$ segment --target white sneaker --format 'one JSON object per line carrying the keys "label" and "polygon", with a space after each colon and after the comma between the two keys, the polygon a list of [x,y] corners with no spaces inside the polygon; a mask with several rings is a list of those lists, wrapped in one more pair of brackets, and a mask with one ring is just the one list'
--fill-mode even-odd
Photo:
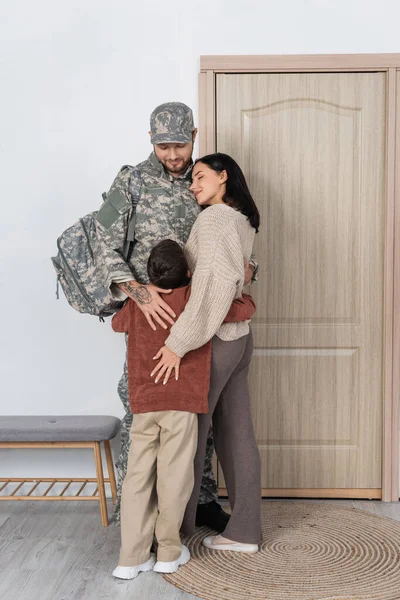
{"label": "white sneaker", "polygon": [[174,561],[169,562],[157,561],[155,565],[153,570],[157,572],[164,573],[174,573],[178,570],[179,566],[186,564],[190,559],[190,552],[186,546],[182,545],[182,551],[180,557]]}
{"label": "white sneaker", "polygon": [[238,542],[224,543],[218,543],[218,539],[223,536],[217,535],[215,536],[209,536],[204,539],[202,543],[206,548],[214,550],[233,551],[248,553],[255,553],[259,551],[259,548],[257,544],[242,543]]}
{"label": "white sneaker", "polygon": [[127,580],[136,578],[140,572],[152,571],[155,563],[155,555],[151,553],[150,558],[147,562],[136,566],[131,567],[121,566],[117,566],[114,570],[112,574],[114,577]]}

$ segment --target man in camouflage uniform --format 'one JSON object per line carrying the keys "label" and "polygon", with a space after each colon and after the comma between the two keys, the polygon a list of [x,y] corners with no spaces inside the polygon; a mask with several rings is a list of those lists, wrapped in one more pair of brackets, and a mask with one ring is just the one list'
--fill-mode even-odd
{"label": "man in camouflage uniform", "polygon": [[[147,160],[134,167],[123,167],[112,184],[106,199],[97,216],[98,237],[107,272],[107,283],[116,299],[132,298],[143,312],[150,326],[154,329],[158,326],[166,328],[166,323],[173,324],[174,313],[161,296],[165,291],[150,284],[147,273],[147,262],[151,249],[162,240],[171,238],[183,246],[200,211],[198,204],[190,191],[193,147],[197,131],[194,126],[191,108],[181,103],[172,102],[161,105],[154,110],[150,119],[150,135],[154,150]],[[197,516],[197,525],[207,525],[218,531],[223,531],[229,518],[217,502],[217,488],[212,469],[213,442],[210,430]],[[130,412],[128,393],[127,366],[125,361],[124,372],[118,386],[118,392],[126,412],[122,421],[121,448],[116,465],[118,476],[118,498],[115,514],[118,524],[120,516],[120,493],[126,470],[130,439],[130,429],[133,416]],[[136,210],[135,239],[132,254],[126,263],[122,254],[132,211],[132,200],[140,189]],[[251,279],[252,271],[248,266],[247,280]]]}

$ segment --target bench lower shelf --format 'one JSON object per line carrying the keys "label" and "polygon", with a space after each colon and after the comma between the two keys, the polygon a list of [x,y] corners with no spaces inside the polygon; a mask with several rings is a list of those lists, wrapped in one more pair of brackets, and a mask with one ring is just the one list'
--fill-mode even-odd
{"label": "bench lower shelf", "polygon": [[[111,449],[109,440],[105,440],[104,445],[109,478],[104,478],[100,442],[0,442],[0,448],[16,449],[21,448],[89,448],[94,449],[94,454],[97,478],[14,478],[0,477],[0,501],[97,501],[100,505],[101,518],[103,527],[108,525],[108,518],[105,491],[105,484],[110,485],[113,502],[115,505],[117,497],[117,490]],[[97,487],[91,495],[81,495],[87,485],[95,483]],[[81,484],[79,488],[74,495],[64,495],[71,485],[76,483]],[[57,483],[65,483],[64,487],[58,494],[48,495]],[[32,493],[43,483],[49,484],[42,494],[38,495]],[[33,484],[30,490],[25,494],[16,495],[25,484]],[[10,484],[17,484],[10,494],[4,494]]]}
{"label": "bench lower shelf", "polygon": [[[7,491],[7,486],[17,483],[18,484],[9,495],[0,495],[0,500],[68,500],[72,501],[87,500],[99,500],[98,486],[91,495],[83,496],[81,494],[87,484],[97,483],[97,478],[0,478],[0,492]],[[78,491],[73,495],[63,496],[72,483],[80,483],[82,484]],[[67,483],[64,489],[57,494],[48,496],[49,491],[58,483]],[[30,495],[43,483],[51,483],[42,495]],[[23,495],[15,495],[24,485],[29,483],[34,484],[27,494]],[[112,489],[112,483],[109,478],[104,478],[104,483],[109,484]]]}

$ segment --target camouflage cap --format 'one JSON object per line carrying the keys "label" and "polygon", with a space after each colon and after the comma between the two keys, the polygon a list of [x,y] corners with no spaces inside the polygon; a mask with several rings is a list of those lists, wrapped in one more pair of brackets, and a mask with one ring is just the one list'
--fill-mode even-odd
{"label": "camouflage cap", "polygon": [[195,130],[192,110],[185,104],[178,102],[169,102],[158,106],[152,113],[150,118],[151,140],[151,144],[172,143],[187,143],[192,141],[192,135],[194,128]]}

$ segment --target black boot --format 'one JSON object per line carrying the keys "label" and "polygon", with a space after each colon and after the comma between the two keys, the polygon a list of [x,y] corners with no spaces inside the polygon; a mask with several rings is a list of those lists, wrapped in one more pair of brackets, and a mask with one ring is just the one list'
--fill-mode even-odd
{"label": "black boot", "polygon": [[215,501],[204,504],[200,504],[197,506],[196,517],[196,526],[206,526],[219,533],[223,532],[227,525],[230,518],[230,515],[223,511],[222,507]]}

